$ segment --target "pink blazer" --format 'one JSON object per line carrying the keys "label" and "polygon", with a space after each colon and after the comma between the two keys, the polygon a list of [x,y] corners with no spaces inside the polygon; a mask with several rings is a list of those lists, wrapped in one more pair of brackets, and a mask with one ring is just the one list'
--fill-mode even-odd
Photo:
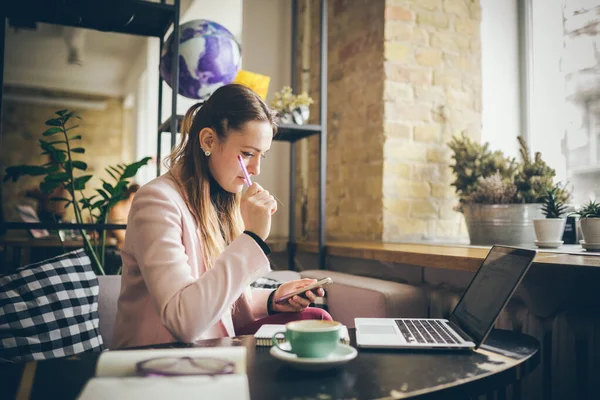
{"label": "pink blazer", "polygon": [[122,252],[123,274],[113,339],[111,348],[120,348],[178,341],[191,342],[201,339],[235,336],[235,327],[241,327],[267,315],[267,301],[271,290],[253,289],[250,297],[245,294],[249,284],[270,271],[269,261],[260,247],[251,236],[243,234],[230,244],[208,270],[203,261],[203,247],[197,226],[172,178],[167,173],[143,186],[135,195],[128,219],[125,242]]}

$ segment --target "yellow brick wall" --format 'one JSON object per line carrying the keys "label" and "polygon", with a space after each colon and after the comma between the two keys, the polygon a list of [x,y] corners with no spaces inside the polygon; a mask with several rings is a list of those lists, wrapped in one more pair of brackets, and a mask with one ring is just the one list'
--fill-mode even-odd
{"label": "yellow brick wall", "polygon": [[[88,163],[88,169],[84,174],[91,174],[95,177],[87,183],[86,187],[92,189],[101,187],[101,178],[110,181],[110,177],[103,169],[110,165],[133,162],[134,153],[133,135],[129,124],[123,124],[125,110],[122,105],[122,99],[100,97],[54,91],[16,88],[7,87],[4,92],[16,92],[22,95],[43,95],[53,97],[106,101],[106,108],[101,110],[69,108],[78,113],[82,120],[72,119],[81,127],[72,131],[73,134],[81,134],[83,138],[77,145],[86,149],[86,154],[76,154],[75,158]],[[3,105],[2,134],[0,146],[0,176],[4,177],[4,172],[7,166],[22,164],[39,165],[46,162],[41,153],[38,140],[42,138],[41,134],[47,128],[44,123],[48,119],[53,118],[55,111],[69,107],[59,105],[44,105],[6,100]],[[15,183],[9,182],[3,183],[3,196],[2,203],[6,220],[11,221],[19,221],[15,208],[16,204],[29,203],[35,208],[36,201],[23,196],[26,189],[38,186],[41,177],[25,177]],[[71,206],[67,219],[74,218]],[[86,196],[95,192],[88,189]]]}
{"label": "yellow brick wall", "polygon": [[[329,3],[328,64],[328,133],[327,214],[326,231],[328,239],[401,241],[406,240],[454,240],[467,237],[463,216],[452,210],[457,201],[451,186],[450,151],[447,144],[453,135],[462,131],[479,140],[481,133],[481,49],[479,28],[481,19],[479,0],[337,0]],[[298,233],[308,239],[316,239],[318,200],[318,137],[312,137],[308,146],[309,176],[306,183],[297,179],[298,202],[306,198],[307,204],[298,204]],[[317,2],[311,2],[311,94],[317,101],[311,108],[313,122],[318,124],[319,70],[319,23]],[[300,22],[302,19],[304,2],[300,2]],[[305,38],[301,31],[299,49]],[[296,67],[300,71],[300,56]]]}
{"label": "yellow brick wall", "polygon": [[[450,151],[447,144],[453,134],[465,131],[472,137],[479,138],[481,126],[481,95],[480,6],[478,0],[387,0],[385,16],[385,49],[404,49],[386,51],[384,64],[386,93],[384,122],[385,126],[384,199],[384,241],[417,240],[421,239],[452,240],[467,236],[462,215],[453,211],[456,200],[451,183],[453,179],[450,169]],[[396,173],[401,165],[402,174]]]}

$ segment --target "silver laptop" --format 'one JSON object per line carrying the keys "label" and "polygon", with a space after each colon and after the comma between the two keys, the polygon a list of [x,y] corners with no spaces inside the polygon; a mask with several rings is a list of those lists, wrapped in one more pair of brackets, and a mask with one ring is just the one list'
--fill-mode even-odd
{"label": "silver laptop", "polygon": [[355,318],[357,346],[367,348],[451,349],[477,349],[485,340],[500,313],[507,303],[528,270],[537,252],[532,250],[501,246],[493,246],[448,319],[380,318]]}

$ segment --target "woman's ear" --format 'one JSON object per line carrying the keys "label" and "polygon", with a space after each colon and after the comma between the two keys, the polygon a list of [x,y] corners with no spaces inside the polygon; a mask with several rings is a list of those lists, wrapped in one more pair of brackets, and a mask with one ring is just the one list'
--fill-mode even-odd
{"label": "woman's ear", "polygon": [[202,151],[207,152],[205,151],[211,152],[213,151],[213,147],[217,139],[216,134],[213,129],[206,127],[201,130],[199,136],[200,134],[200,144]]}

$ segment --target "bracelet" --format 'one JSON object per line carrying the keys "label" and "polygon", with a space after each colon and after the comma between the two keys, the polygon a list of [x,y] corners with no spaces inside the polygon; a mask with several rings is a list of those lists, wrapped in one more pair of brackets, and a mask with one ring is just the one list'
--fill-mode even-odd
{"label": "bracelet", "polygon": [[267,257],[271,252],[270,247],[257,235],[253,232],[247,230],[242,233],[244,233],[253,238],[255,241],[263,251]]}
{"label": "bracelet", "polygon": [[275,312],[277,311],[273,310],[273,301],[274,295],[276,290],[273,290],[270,294],[267,301],[267,307],[268,315],[272,315],[277,313]]}

